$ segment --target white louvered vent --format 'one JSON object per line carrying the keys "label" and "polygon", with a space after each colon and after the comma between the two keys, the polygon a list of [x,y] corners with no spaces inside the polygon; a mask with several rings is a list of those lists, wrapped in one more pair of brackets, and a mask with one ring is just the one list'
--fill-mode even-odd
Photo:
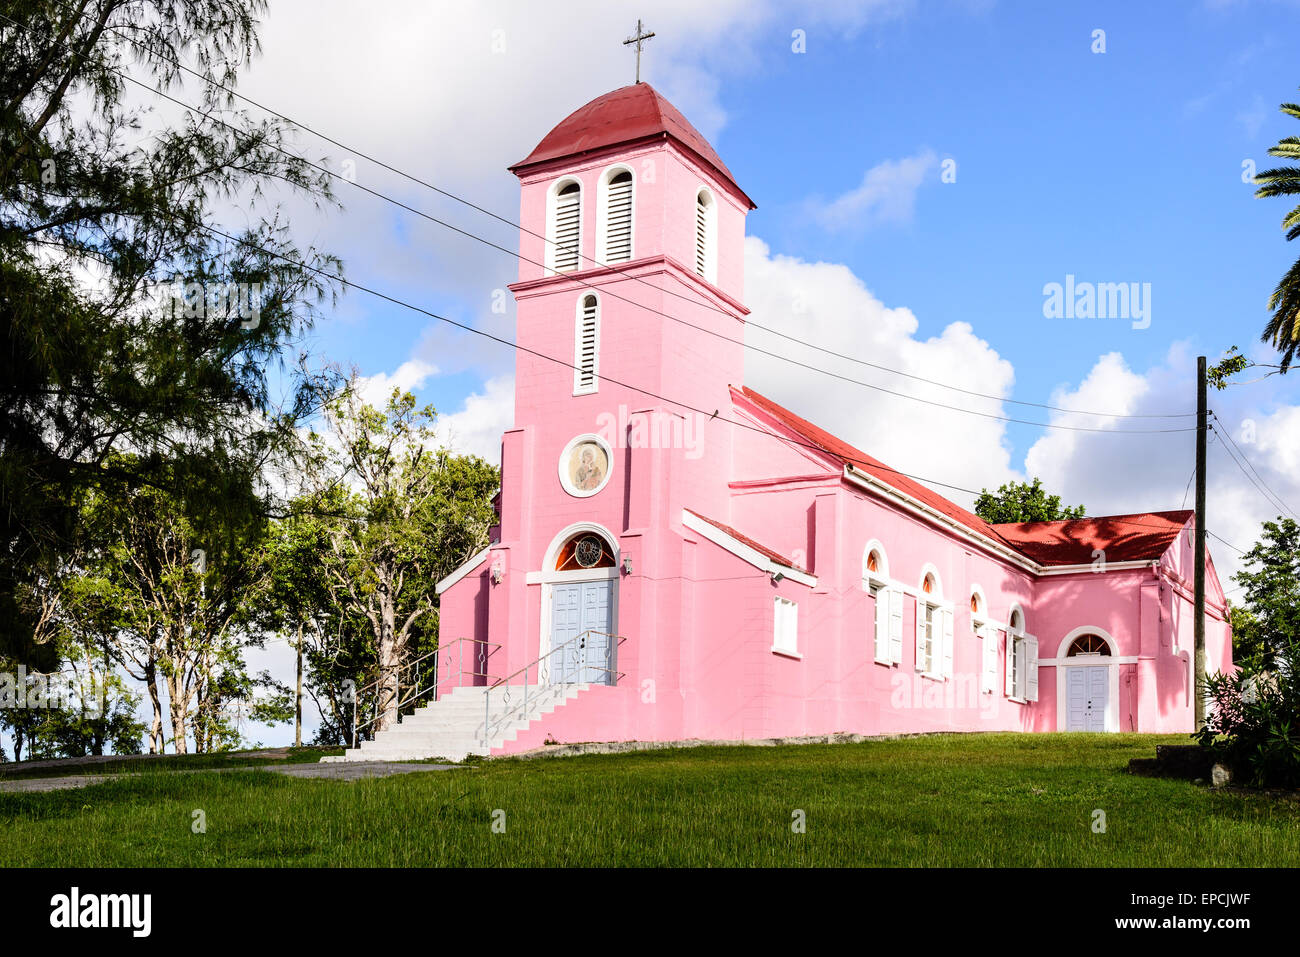
{"label": "white louvered vent", "polygon": [[579,263],[580,187],[575,183],[570,183],[558,192],[555,209],[554,252],[554,270],[565,271],[576,269]]}
{"label": "white louvered vent", "polygon": [[632,177],[629,172],[623,171],[614,176],[609,182],[607,204],[606,263],[613,263],[629,261],[632,255]]}
{"label": "white louvered vent", "polygon": [[696,249],[696,272],[703,277],[707,277],[708,239],[708,220],[707,197],[703,192],[697,198]]}
{"label": "white louvered vent", "polygon": [[597,390],[597,366],[599,342],[598,315],[598,304],[595,296],[587,296],[582,301],[578,323],[575,350],[575,393],[589,393]]}

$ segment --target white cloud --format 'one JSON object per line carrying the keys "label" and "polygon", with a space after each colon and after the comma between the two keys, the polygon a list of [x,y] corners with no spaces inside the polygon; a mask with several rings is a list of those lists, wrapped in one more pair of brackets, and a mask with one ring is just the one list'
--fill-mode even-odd
{"label": "white cloud", "polygon": [[[964,322],[952,322],[937,337],[917,338],[918,321],[910,309],[886,307],[847,266],[773,255],[765,242],[752,236],[745,241],[746,300],[753,311],[745,334],[748,344],[848,378],[869,382],[897,393],[996,415],[1007,415],[1000,400],[973,397],[826,355],[757,328],[762,325],[848,356],[868,357],[872,363],[996,396],[1009,396],[1014,379],[1013,367]],[[746,353],[746,383],[890,465],[906,472],[965,488],[993,487],[1017,477],[1006,441],[1004,421],[966,415],[830,377],[751,350]],[[969,507],[970,495],[936,486],[936,490]]]}
{"label": "white cloud", "polygon": [[[1300,408],[1288,394],[1290,384],[1273,377],[1211,393],[1210,405],[1216,414],[1208,455],[1206,529],[1240,549],[1249,549],[1259,537],[1261,523],[1280,514],[1232,459],[1229,449],[1259,474],[1255,480],[1278,496],[1290,508],[1300,507]],[[1042,477],[1046,485],[1070,502],[1084,502],[1090,514],[1192,508],[1195,492],[1188,487],[1195,465],[1195,432],[1154,435],[1112,435],[1053,432],[1044,434],[1027,452],[1025,473]],[[1161,361],[1141,373],[1130,368],[1118,354],[1103,355],[1077,387],[1058,389],[1052,404],[1135,414],[1162,414],[1195,411],[1195,354],[1183,343],[1175,343]],[[1118,429],[1191,428],[1195,418],[1101,420],[1101,424]],[[1240,555],[1212,538],[1209,546],[1225,587],[1231,588],[1230,575],[1240,568]],[[1086,417],[1054,414],[1053,422],[1094,425],[1100,421]]]}
{"label": "white cloud", "polygon": [[461,410],[439,417],[443,441],[456,453],[477,455],[494,464],[499,464],[502,433],[512,427],[514,415],[514,380],[512,376],[500,376],[488,380],[481,391],[467,396]]}
{"label": "white cloud", "polygon": [[362,401],[377,408],[383,408],[395,388],[410,392],[420,389],[430,377],[438,372],[437,368],[420,359],[411,359],[404,362],[391,374],[381,372],[371,376],[358,377],[357,392]]}
{"label": "white cloud", "polygon": [[861,230],[881,225],[910,222],[913,217],[918,189],[937,167],[938,161],[934,151],[927,151],[898,160],[886,160],[867,170],[859,186],[830,200],[812,200],[807,204],[811,215],[828,230]]}

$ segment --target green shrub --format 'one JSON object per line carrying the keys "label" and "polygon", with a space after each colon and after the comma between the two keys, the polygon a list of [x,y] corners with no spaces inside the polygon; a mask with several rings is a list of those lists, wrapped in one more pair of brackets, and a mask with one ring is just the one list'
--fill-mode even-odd
{"label": "green shrub", "polygon": [[1215,674],[1207,679],[1206,693],[1210,705],[1205,726],[1193,736],[1202,744],[1215,749],[1231,767],[1235,776],[1244,782],[1261,787],[1300,788],[1300,671],[1300,642],[1291,642],[1278,653],[1270,671],[1253,673],[1248,669],[1239,669],[1229,674]]}

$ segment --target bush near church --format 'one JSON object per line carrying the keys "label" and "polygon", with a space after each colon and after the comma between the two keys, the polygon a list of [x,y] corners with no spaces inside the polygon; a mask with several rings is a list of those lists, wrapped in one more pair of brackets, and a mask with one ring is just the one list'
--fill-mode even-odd
{"label": "bush near church", "polygon": [[1259,787],[1300,788],[1300,642],[1291,641],[1278,651],[1274,670],[1262,674],[1239,669],[1229,674],[1217,674],[1207,678],[1207,693],[1212,705],[1204,727],[1194,735],[1201,744],[1214,750],[1231,769],[1237,780]]}

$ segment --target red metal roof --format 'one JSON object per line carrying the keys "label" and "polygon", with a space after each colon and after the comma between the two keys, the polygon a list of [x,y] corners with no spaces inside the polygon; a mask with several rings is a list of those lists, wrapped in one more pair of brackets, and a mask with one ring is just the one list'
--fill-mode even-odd
{"label": "red metal roof", "polygon": [[1181,510],[1086,518],[1065,521],[994,525],[1000,536],[1020,552],[1043,565],[1091,564],[1095,559],[1094,551],[1102,550],[1106,562],[1153,560],[1162,556],[1195,514],[1190,510]]}
{"label": "red metal roof", "polygon": [[547,162],[614,146],[634,143],[667,135],[712,169],[754,209],[754,204],[736,183],[731,173],[713,148],[679,111],[649,84],[644,82],[620,88],[596,98],[572,113],[551,130],[527,157],[508,168],[517,174],[528,168]]}
{"label": "red metal roof", "polygon": [[749,547],[757,551],[770,560],[778,564],[801,571],[806,571],[779,553],[759,543],[733,528],[703,515],[688,508],[686,511],[729,535]]}
{"label": "red metal roof", "polygon": [[733,397],[738,395],[819,450],[922,503],[975,532],[1007,546],[1039,564],[1049,566],[1092,564],[1095,549],[1105,550],[1107,562],[1157,559],[1161,557],[1194,513],[1188,510],[1088,518],[1070,521],[994,525],[804,419],[749,388],[733,389]]}

